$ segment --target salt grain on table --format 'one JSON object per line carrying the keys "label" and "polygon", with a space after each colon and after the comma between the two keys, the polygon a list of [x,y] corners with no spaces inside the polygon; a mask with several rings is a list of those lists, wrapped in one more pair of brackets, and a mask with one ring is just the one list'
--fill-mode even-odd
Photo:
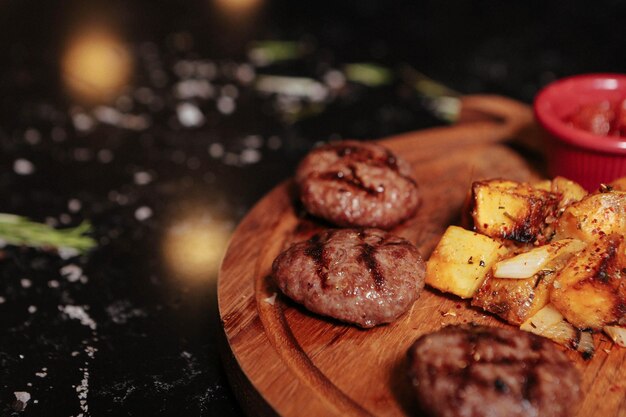
{"label": "salt grain on table", "polygon": [[14,395],[16,399],[16,401],[13,407],[15,411],[22,411],[27,407],[27,403],[30,401],[31,397],[30,393],[22,391],[17,391],[19,392],[14,392]]}
{"label": "salt grain on table", "polygon": [[223,156],[225,151],[223,145],[219,143],[212,143],[209,147],[208,149],[209,155],[213,158],[217,159],[222,157]]}
{"label": "salt grain on table", "polygon": [[208,81],[204,80],[197,80],[191,79],[187,80],[181,81],[174,86],[176,97],[180,99],[188,99],[197,97],[203,99],[211,99],[214,95],[214,88]]}
{"label": "salt grain on table", "polygon": [[32,162],[22,158],[15,160],[13,164],[13,169],[16,174],[21,175],[30,175],[34,173],[35,171],[35,167]]}
{"label": "salt grain on table", "polygon": [[114,156],[113,152],[107,149],[100,149],[102,150],[98,151],[97,156],[98,161],[104,164],[110,163],[114,158]]}
{"label": "salt grain on table", "polygon": [[177,112],[178,119],[181,125],[185,127],[197,127],[203,125],[205,120],[204,116],[198,107],[190,103],[182,103],[178,105],[176,110]]}
{"label": "salt grain on table", "polygon": [[330,70],[325,74],[324,79],[325,82],[330,88],[335,90],[343,88],[345,86],[346,80],[345,75],[341,72],[337,70]]}
{"label": "salt grain on table", "polygon": [[77,256],[81,253],[75,248],[61,247],[59,248],[58,249],[58,254],[61,259],[66,260]]}
{"label": "salt grain on table", "polygon": [[33,128],[30,128],[25,131],[24,136],[25,141],[31,145],[35,145],[39,143],[41,139],[41,134],[37,130]]}
{"label": "salt grain on table", "polygon": [[217,101],[217,108],[219,112],[225,115],[227,115],[232,114],[235,110],[236,107],[235,102],[232,97],[225,96],[221,96]]}
{"label": "salt grain on table", "polygon": [[77,199],[70,199],[68,202],[68,210],[73,213],[79,212],[82,207],[82,203]]}
{"label": "salt grain on table", "polygon": [[58,306],[59,310],[66,314],[70,319],[79,320],[81,324],[90,328],[93,330],[96,330],[97,326],[96,322],[92,319],[86,311],[84,307],[80,306],[72,305],[67,305],[65,306]]}
{"label": "salt grain on table", "polygon": [[263,139],[261,136],[257,135],[251,135],[244,138],[243,143],[246,148],[251,148],[258,149],[262,147],[263,145]]}
{"label": "salt grain on table", "polygon": [[60,274],[66,278],[69,282],[75,282],[79,280],[83,273],[82,268],[77,265],[73,264],[68,264],[60,269]]}
{"label": "salt grain on table", "polygon": [[240,161],[244,164],[251,164],[258,163],[261,159],[261,154],[258,150],[254,149],[244,149],[241,153],[240,157]]}
{"label": "salt grain on table", "polygon": [[256,75],[254,69],[251,65],[247,64],[241,64],[237,69],[236,73],[236,77],[242,84],[247,84],[253,81]]}
{"label": "salt grain on table", "polygon": [[138,208],[137,208],[135,212],[135,218],[139,221],[143,221],[151,217],[153,213],[151,208],[146,206],[142,206]]}
{"label": "salt grain on table", "polygon": [[107,106],[97,106],[93,112],[97,120],[101,121],[100,122],[112,125],[118,125],[121,119],[121,113],[115,109]]}
{"label": "salt grain on table", "polygon": [[74,126],[76,130],[85,132],[90,130],[94,127],[95,123],[91,117],[84,113],[77,113],[72,115],[72,119]]}
{"label": "salt grain on table", "polygon": [[135,173],[134,172],[133,180],[134,178],[134,183],[138,185],[146,185],[150,183],[153,179],[151,174],[147,172],[143,171],[139,171]]}

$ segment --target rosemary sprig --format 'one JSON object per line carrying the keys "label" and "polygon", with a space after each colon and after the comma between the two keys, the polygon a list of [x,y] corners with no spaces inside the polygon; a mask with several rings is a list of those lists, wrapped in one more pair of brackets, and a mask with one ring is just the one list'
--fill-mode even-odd
{"label": "rosemary sprig", "polygon": [[5,213],[0,213],[0,240],[8,244],[17,245],[21,245],[38,248],[70,249],[80,253],[85,253],[96,245],[96,241],[92,238],[86,235],[91,229],[89,222],[84,222],[75,228],[57,229],[42,223],[35,222],[21,216]]}
{"label": "rosemary sprig", "polygon": [[251,44],[248,51],[249,58],[258,66],[266,66],[278,62],[293,60],[302,55],[303,46],[299,42],[291,41],[277,41],[256,41]]}
{"label": "rosemary sprig", "polygon": [[345,70],[346,78],[351,81],[363,84],[369,87],[377,87],[389,84],[393,81],[393,75],[390,70],[382,66],[370,63],[354,63],[352,64],[347,64],[344,69]]}
{"label": "rosemary sprig", "polygon": [[413,86],[419,95],[424,98],[426,107],[437,117],[449,122],[453,123],[457,121],[460,114],[461,106],[460,93],[432,79],[409,66],[405,66],[400,69],[400,74],[408,84]]}

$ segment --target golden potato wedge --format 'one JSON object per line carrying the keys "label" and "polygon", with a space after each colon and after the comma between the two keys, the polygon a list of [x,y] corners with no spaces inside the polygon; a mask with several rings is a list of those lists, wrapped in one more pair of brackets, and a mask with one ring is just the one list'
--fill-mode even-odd
{"label": "golden potato wedge", "polygon": [[552,181],[550,180],[542,180],[532,184],[533,188],[540,190],[543,190],[548,192],[552,191]]}
{"label": "golden potato wedge", "polygon": [[574,202],[579,201],[589,193],[579,184],[564,177],[558,176],[551,180],[543,180],[532,184],[533,188],[553,193],[558,195],[560,200],[558,205],[559,209],[563,209],[570,204]]}
{"label": "golden potato wedge", "polygon": [[583,249],[587,245],[583,242],[571,239],[566,239],[535,248],[527,252],[504,259],[496,263],[484,282],[473,298],[472,305],[482,308],[499,316],[511,324],[519,325],[549,303],[550,293],[556,271],[562,268],[572,256]]}
{"label": "golden potato wedge", "polygon": [[622,177],[613,181],[609,184],[614,190],[621,191],[626,191],[626,177]]}
{"label": "golden potato wedge", "polygon": [[554,239],[573,238],[585,241],[591,241],[600,236],[613,233],[626,234],[626,191],[609,191],[605,192],[587,195],[583,199],[568,206],[557,220]]}
{"label": "golden potato wedge", "polygon": [[495,262],[502,256],[507,253],[507,249],[498,242],[486,236],[451,225],[444,234],[427,263],[425,283],[444,292],[449,292],[463,298],[469,298],[473,296],[476,290],[483,282],[487,273]]}
{"label": "golden potato wedge", "polygon": [[542,308],[549,303],[551,285],[555,274],[543,271],[530,278],[524,279],[517,279],[495,278],[490,273],[472,300],[472,305],[493,313],[510,323],[518,326]]}
{"label": "golden potato wedge", "polygon": [[581,329],[600,329],[607,325],[619,322],[626,314],[626,246],[623,235],[612,234],[600,237],[588,245],[584,250],[574,257],[557,273],[550,296],[550,301],[564,316],[573,325]]}
{"label": "golden potato wedge", "polygon": [[555,219],[560,196],[550,192],[534,188],[529,184],[503,180],[476,181],[472,186],[472,215],[474,223],[474,230],[491,237],[509,239],[524,243],[531,242],[543,243],[550,238],[551,233],[547,233],[546,219]]}
{"label": "golden potato wedge", "polygon": [[563,209],[569,205],[582,199],[589,193],[579,184],[563,177],[557,176],[552,181],[550,191],[560,196],[559,209]]}

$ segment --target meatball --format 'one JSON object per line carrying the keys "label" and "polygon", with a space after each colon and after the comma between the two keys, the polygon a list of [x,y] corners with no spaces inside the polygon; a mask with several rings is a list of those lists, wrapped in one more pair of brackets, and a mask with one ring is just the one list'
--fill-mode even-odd
{"label": "meatball", "polygon": [[308,240],[294,244],[276,258],[273,264],[273,277],[284,294],[313,312],[366,328],[393,321],[406,311],[418,297],[424,285],[425,266],[417,248],[408,241],[377,229],[331,229],[317,234]]}
{"label": "meatball", "polygon": [[416,394],[422,408],[433,416],[458,417],[527,417],[531,416],[552,417],[567,417],[572,416],[580,398],[579,375],[564,353],[560,351],[547,339],[516,329],[504,329],[470,325],[447,327],[435,333],[423,336],[416,341],[409,351],[410,373]]}
{"label": "meatball", "polygon": [[355,141],[345,141],[316,148],[300,164],[296,172],[296,181],[298,185],[300,198],[305,208],[309,213],[342,227],[372,227],[389,229],[413,215],[419,204],[419,197],[416,183],[410,176],[410,166],[382,146],[372,143],[363,143]]}

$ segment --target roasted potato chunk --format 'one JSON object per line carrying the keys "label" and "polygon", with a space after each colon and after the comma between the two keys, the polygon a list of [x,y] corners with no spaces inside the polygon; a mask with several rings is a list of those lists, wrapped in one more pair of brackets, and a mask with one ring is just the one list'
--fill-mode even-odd
{"label": "roasted potato chunk", "polygon": [[427,284],[442,291],[452,293],[463,298],[470,298],[482,283],[487,273],[495,262],[502,256],[507,253],[507,249],[498,242],[486,236],[455,226],[450,226],[444,234],[427,263],[426,280]]}
{"label": "roasted potato chunk", "polygon": [[[497,263],[475,295],[472,304],[498,315],[505,320],[512,324],[519,325],[549,303],[551,285],[555,276],[555,272],[562,268],[573,255],[587,246],[581,241],[568,239],[531,249],[525,253],[508,258]],[[501,268],[497,266],[507,264]]]}
{"label": "roasted potato chunk", "polygon": [[550,301],[564,316],[570,323],[581,329],[600,329],[606,325],[619,322],[626,314],[626,246],[623,235],[612,234],[607,236],[602,236],[591,243],[579,254],[571,258],[564,268],[557,273],[550,296]]}
{"label": "roasted potato chunk", "polygon": [[476,181],[472,187],[472,216],[475,230],[490,237],[508,239],[524,243],[535,242],[542,243],[549,240],[551,234],[548,230],[546,220],[555,219],[560,196],[551,192],[535,188],[529,184],[503,180]]}
{"label": "roasted potato chunk", "polygon": [[533,188],[553,193],[558,195],[560,200],[558,206],[561,210],[572,203],[580,200],[589,193],[579,184],[563,177],[558,176],[551,180],[543,180],[532,184]]}
{"label": "roasted potato chunk", "polygon": [[520,279],[494,278],[490,273],[472,300],[473,305],[495,314],[512,324],[519,325],[549,303],[551,285],[555,274],[542,271],[530,278]]}
{"label": "roasted potato chunk", "polygon": [[552,191],[552,182],[553,181],[545,179],[547,180],[542,180],[538,182],[536,182],[532,184],[533,188],[540,190],[543,190],[548,192]]}
{"label": "roasted potato chunk", "polygon": [[575,328],[564,319],[563,315],[550,304],[548,304],[526,320],[520,327],[521,330],[527,331],[547,338],[562,345],[578,351],[582,354],[585,359],[590,359],[595,354],[595,348],[592,336],[590,332],[584,332]]}
{"label": "roasted potato chunk", "polygon": [[551,192],[560,196],[559,209],[563,209],[569,205],[582,199],[589,193],[579,184],[563,177],[557,176],[551,181]]}
{"label": "roasted potato chunk", "polygon": [[589,195],[567,207],[557,221],[555,239],[574,238],[585,241],[591,241],[603,235],[607,235],[613,233],[617,233],[622,235],[626,234],[626,192],[622,191],[608,191],[610,192],[598,193]]}
{"label": "roasted potato chunk", "polygon": [[622,177],[611,182],[609,185],[611,187],[615,190],[622,191],[626,191],[626,177]]}

